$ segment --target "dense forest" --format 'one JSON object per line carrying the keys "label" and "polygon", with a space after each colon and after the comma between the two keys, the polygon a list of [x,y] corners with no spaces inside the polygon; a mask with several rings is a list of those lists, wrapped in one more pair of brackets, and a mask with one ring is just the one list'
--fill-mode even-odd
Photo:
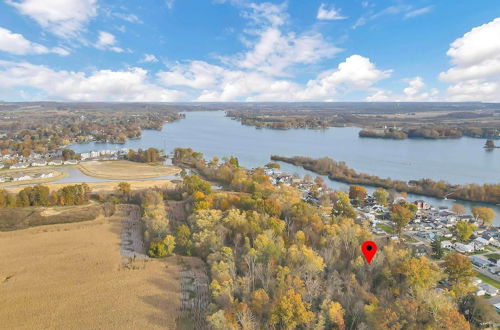
{"label": "dense forest", "polygon": [[363,173],[358,173],[349,167],[343,162],[339,162],[327,157],[319,159],[313,159],[306,157],[284,157],[275,155],[270,158],[275,161],[283,161],[297,166],[301,166],[316,173],[323,175],[327,175],[330,179],[343,182],[350,183],[381,187],[388,189],[393,189],[400,192],[405,192],[434,197],[442,198],[446,197],[463,200],[492,203],[496,204],[500,203],[500,184],[490,184],[478,185],[474,184],[458,185],[454,185],[441,181],[435,181],[428,179],[412,180],[408,182],[387,178],[383,179],[379,177]]}
{"label": "dense forest", "polygon": [[[455,253],[448,254],[440,266],[426,257],[416,257],[402,244],[375,238],[364,223],[353,220],[354,210],[346,193],[337,192],[329,196],[330,202],[320,207],[302,201],[300,191],[287,185],[272,186],[263,169],[245,170],[234,157],[204,161],[203,154],[187,149],[175,149],[174,163],[191,168],[201,175],[184,175],[182,183],[175,189],[155,189],[143,193],[140,198],[151,256],[160,257],[175,253],[201,257],[207,264],[211,281],[209,286],[212,302],[208,308],[207,323],[213,329],[467,329],[499,320],[492,306],[472,294],[471,280],[474,273],[469,258]],[[190,215],[185,223],[174,223],[169,220],[163,202],[164,198],[184,201]],[[380,251],[368,266],[361,255],[360,246],[365,240],[376,240]],[[222,185],[224,189],[215,191],[206,179]],[[362,190],[353,189],[354,196]],[[398,205],[392,211],[398,214]]]}

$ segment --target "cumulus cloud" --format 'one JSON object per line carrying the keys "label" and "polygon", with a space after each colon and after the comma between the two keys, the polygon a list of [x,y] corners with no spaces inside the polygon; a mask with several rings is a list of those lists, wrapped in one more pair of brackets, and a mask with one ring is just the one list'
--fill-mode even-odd
{"label": "cumulus cloud", "polygon": [[414,77],[405,79],[403,80],[409,85],[403,89],[403,94],[397,94],[385,89],[375,88],[373,89],[372,94],[365,99],[370,102],[388,102],[392,101],[401,102],[415,102],[436,101],[438,100],[439,92],[437,89],[433,88],[429,89],[422,78],[418,76]]}
{"label": "cumulus cloud", "polygon": [[447,54],[451,58],[451,62],[454,66],[447,71],[440,74],[439,78],[444,81],[453,83],[455,84],[448,88],[448,95],[452,100],[461,101],[471,101],[475,100],[492,101],[500,101],[500,18],[497,18],[490,22],[474,28],[456,40],[451,44]]}
{"label": "cumulus cloud", "polygon": [[182,93],[177,91],[165,89],[148,81],[148,72],[141,68],[131,68],[122,71],[100,70],[87,74],[83,72],[63,71],[56,71],[45,66],[32,64],[24,62],[14,62],[0,61],[0,87],[4,88],[21,87],[19,88],[29,87],[43,92],[47,99],[56,100],[85,101],[145,102],[156,101],[163,102],[176,101],[182,98]]}
{"label": "cumulus cloud", "polygon": [[329,10],[326,5],[322,3],[319,8],[317,14],[317,19],[320,20],[342,20],[348,18],[346,17],[341,15],[340,10],[338,10],[333,6],[331,6]]}
{"label": "cumulus cloud", "polygon": [[78,36],[79,32],[86,27],[86,25],[93,17],[97,15],[97,0],[7,0],[6,3],[12,6],[19,10],[19,12],[30,17],[47,30],[60,37],[66,38],[70,38]]}
{"label": "cumulus cloud", "polygon": [[286,79],[277,79],[271,75],[256,71],[249,71],[237,69],[229,69],[199,61],[193,61],[187,64],[177,64],[168,71],[158,73],[158,78],[163,85],[168,86],[186,87],[202,91],[197,100],[202,101],[315,101],[327,100],[341,92],[356,90],[365,90],[371,88],[377,81],[389,77],[391,70],[382,71],[376,68],[374,64],[367,58],[358,55],[354,55],[349,57],[335,69],[325,71],[310,81],[304,86]]}
{"label": "cumulus cloud", "polygon": [[104,50],[110,50],[116,52],[123,52],[123,49],[117,46],[116,45],[117,41],[114,35],[108,32],[103,31],[99,31],[98,41],[94,44],[97,49]]}
{"label": "cumulus cloud", "polygon": [[63,56],[69,55],[69,51],[65,49],[60,47],[48,48],[40,44],[32,42],[26,39],[23,35],[15,33],[7,29],[0,27],[0,51],[4,51],[13,54],[18,55],[39,54],[43,54],[54,53]]}

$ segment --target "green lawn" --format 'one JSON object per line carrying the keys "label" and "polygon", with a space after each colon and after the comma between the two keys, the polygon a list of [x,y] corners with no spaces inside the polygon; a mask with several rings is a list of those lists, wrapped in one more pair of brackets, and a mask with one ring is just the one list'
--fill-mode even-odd
{"label": "green lawn", "polygon": [[486,283],[491,285],[497,288],[498,289],[500,289],[500,283],[492,279],[485,275],[476,272],[476,277],[477,277],[482,280],[483,283]]}
{"label": "green lawn", "polygon": [[383,230],[387,233],[389,234],[393,234],[394,232],[393,228],[387,225],[383,224],[377,224],[377,228],[378,227]]}
{"label": "green lawn", "polygon": [[496,260],[500,259],[500,254],[496,253],[493,253],[486,255],[486,257],[495,259]]}

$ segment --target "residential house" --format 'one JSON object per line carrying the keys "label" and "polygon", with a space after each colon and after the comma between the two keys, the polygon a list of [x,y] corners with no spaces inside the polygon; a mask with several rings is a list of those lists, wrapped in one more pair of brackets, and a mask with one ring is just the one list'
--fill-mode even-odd
{"label": "residential house", "polygon": [[453,243],[450,241],[441,241],[441,246],[442,248],[451,249],[453,247]]}
{"label": "residential house", "polygon": [[16,174],[12,176],[12,181],[23,181],[30,180],[33,178],[30,175],[21,173],[22,174]]}
{"label": "residential house", "polygon": [[4,177],[0,177],[0,183],[7,182],[8,180],[8,178]]}
{"label": "residential house", "polygon": [[487,294],[491,296],[496,296],[498,293],[498,289],[489,284],[485,283],[482,283],[477,286],[479,287],[485,291],[486,293]]}
{"label": "residential house", "polygon": [[14,164],[9,167],[9,169],[23,169],[28,167],[30,165],[27,163],[16,163],[18,164]]}
{"label": "residential house", "polygon": [[455,250],[456,250],[461,253],[469,253],[474,252],[474,247],[472,244],[468,244],[456,243],[454,245]]}
{"label": "residential house", "polygon": [[47,165],[47,162],[43,161],[34,161],[36,162],[32,162],[31,165],[33,167],[42,167]]}
{"label": "residential house", "polygon": [[472,263],[478,267],[482,268],[486,268],[490,266],[490,261],[482,258],[478,256],[471,256],[470,259]]}
{"label": "residential house", "polygon": [[63,162],[62,160],[52,160],[54,161],[49,161],[48,164],[50,166],[60,166],[64,163]]}
{"label": "residential house", "polygon": [[64,165],[74,165],[78,164],[78,161],[76,160],[66,160],[68,161],[64,161]]}
{"label": "residential house", "polygon": [[427,254],[427,250],[425,246],[426,245],[421,244],[419,245],[411,245],[411,247],[415,256],[418,257],[426,256]]}
{"label": "residential house", "polygon": [[417,200],[413,202],[418,208],[420,210],[429,210],[431,206],[429,206],[431,205],[423,200]]}

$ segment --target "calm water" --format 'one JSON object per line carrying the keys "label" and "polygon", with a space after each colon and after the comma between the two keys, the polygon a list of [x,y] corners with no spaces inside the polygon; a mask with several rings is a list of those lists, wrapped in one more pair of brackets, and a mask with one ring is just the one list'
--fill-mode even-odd
{"label": "calm water", "polygon": [[[270,156],[274,154],[286,156],[307,156],[315,158],[328,156],[338,161],[345,161],[347,165],[359,172],[403,180],[426,178],[460,184],[467,183],[500,183],[500,149],[489,152],[482,148],[485,141],[481,139],[464,138],[449,140],[426,140],[422,139],[394,140],[358,138],[359,128],[350,127],[321,130],[294,129],[285,131],[261,129],[243,125],[226,117],[223,111],[218,112],[189,112],[183,120],[165,125],[161,131],[145,130],[141,139],[128,141],[123,145],[95,143],[77,144],[70,147],[76,152],[85,152],[93,150],[131,148],[135,149],[153,147],[164,149],[167,153],[178,147],[188,147],[204,153],[206,158],[229,156],[237,156],[241,164],[247,167],[261,167],[270,161]],[[282,164],[282,171],[303,175],[309,171],[287,164]],[[444,205],[450,206],[454,202],[425,197],[426,200],[437,206]],[[347,186],[336,182],[329,182],[332,187],[345,190]],[[500,206],[496,206],[496,211],[500,216]],[[410,199],[418,199],[418,196],[409,196]],[[462,203],[468,207],[472,204]]]}

